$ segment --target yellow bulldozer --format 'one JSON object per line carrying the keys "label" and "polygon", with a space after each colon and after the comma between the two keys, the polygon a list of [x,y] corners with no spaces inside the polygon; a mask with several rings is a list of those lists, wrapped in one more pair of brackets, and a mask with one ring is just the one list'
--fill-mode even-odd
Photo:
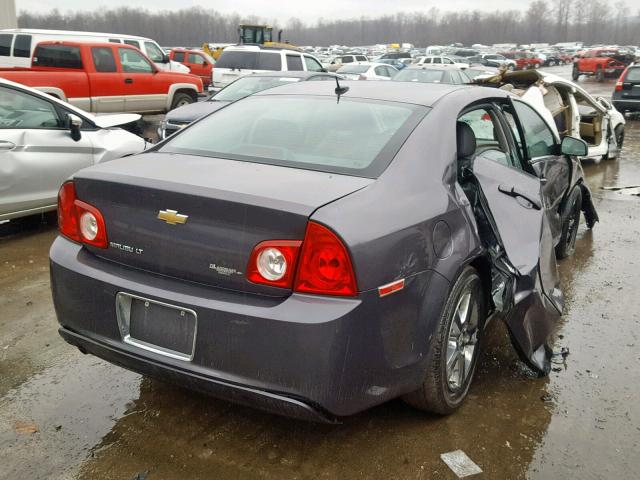
{"label": "yellow bulldozer", "polygon": [[[282,30],[278,30],[278,39],[274,42],[273,35],[273,27],[266,25],[258,25],[240,24],[238,28],[239,44],[255,44],[279,48],[284,48],[298,50],[298,48],[286,42],[281,42]],[[231,44],[212,44],[206,43],[202,45],[202,50],[217,60],[226,46]]]}

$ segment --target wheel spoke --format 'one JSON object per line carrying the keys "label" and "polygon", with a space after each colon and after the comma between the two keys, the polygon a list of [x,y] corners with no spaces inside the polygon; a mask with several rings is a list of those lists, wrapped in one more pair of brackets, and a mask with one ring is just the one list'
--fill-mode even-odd
{"label": "wheel spoke", "polygon": [[459,389],[463,385],[465,377],[465,358],[463,352],[460,351],[458,354],[458,360],[457,364],[458,368],[458,379],[457,386]]}
{"label": "wheel spoke", "polygon": [[465,368],[465,372],[469,372],[471,368],[471,362],[472,362],[475,349],[475,345],[468,345],[464,347],[463,353]]}
{"label": "wheel spoke", "polygon": [[447,372],[450,372],[454,366],[455,362],[457,359],[458,348],[457,347],[457,342],[449,340],[449,343],[447,349],[447,355],[446,366]]}
{"label": "wheel spoke", "polygon": [[456,313],[459,322],[458,325],[462,331],[468,319],[470,299],[471,299],[471,293],[466,293],[460,300]]}

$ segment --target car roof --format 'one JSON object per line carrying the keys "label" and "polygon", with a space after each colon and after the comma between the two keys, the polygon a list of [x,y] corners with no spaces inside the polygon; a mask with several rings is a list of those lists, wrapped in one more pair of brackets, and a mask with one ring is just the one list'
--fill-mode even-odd
{"label": "car roof", "polygon": [[[281,77],[290,78],[301,78],[303,79],[319,75],[337,77],[334,73],[325,72],[309,71],[269,71],[265,72],[255,73],[247,76],[250,77],[274,77],[283,78]],[[248,77],[246,76],[241,78]]]}
{"label": "car roof", "polygon": [[445,71],[454,70],[460,70],[460,69],[454,66],[447,66],[444,64],[425,64],[421,65],[412,65],[408,67],[407,68],[407,69],[414,70],[447,70]]}
{"label": "car roof", "polygon": [[[349,90],[340,97],[345,98],[358,98],[415,104],[430,107],[443,97],[453,92],[465,89],[475,90],[480,87],[467,85],[432,84],[405,82],[394,82],[356,81],[340,80],[341,87],[348,86]],[[280,86],[276,89],[269,89],[255,94],[252,96],[283,95],[326,96],[335,96],[335,85],[331,82],[301,82]]]}
{"label": "car roof", "polygon": [[227,51],[248,51],[252,52],[265,51],[279,52],[292,53],[303,53],[302,51],[292,46],[291,48],[286,48],[271,46],[266,46],[258,44],[245,44],[243,45],[233,45],[229,46],[224,49],[223,53]]}

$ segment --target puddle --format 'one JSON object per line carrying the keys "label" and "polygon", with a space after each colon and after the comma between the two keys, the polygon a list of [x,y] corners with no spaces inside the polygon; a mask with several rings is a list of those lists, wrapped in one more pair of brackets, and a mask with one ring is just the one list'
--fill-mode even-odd
{"label": "puddle", "polygon": [[75,477],[81,463],[90,453],[90,449],[100,442],[113,426],[128,410],[133,408],[139,395],[141,377],[131,372],[116,368],[94,357],[82,355],[71,349],[55,365],[41,372],[0,398],[0,477],[10,479],[54,479]]}

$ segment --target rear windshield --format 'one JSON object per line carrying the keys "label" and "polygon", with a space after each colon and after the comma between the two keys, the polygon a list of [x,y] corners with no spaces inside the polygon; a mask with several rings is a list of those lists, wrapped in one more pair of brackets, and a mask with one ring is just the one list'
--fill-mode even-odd
{"label": "rear windshield", "polygon": [[429,69],[405,69],[394,76],[393,80],[397,81],[429,83],[442,83],[445,72],[443,70]]}
{"label": "rear windshield", "polygon": [[236,51],[224,51],[216,63],[216,68],[243,69],[278,71],[282,70],[281,57],[280,53],[274,52]]}
{"label": "rear windshield", "polygon": [[339,69],[338,69],[337,73],[365,73],[370,67],[367,65],[347,65],[349,66],[344,66]]}
{"label": "rear windshield", "polygon": [[224,101],[233,102],[263,90],[290,83],[298,82],[302,78],[282,77],[262,77],[254,75],[250,75],[241,78],[233,82],[210,99],[214,101]]}
{"label": "rear windshield", "polygon": [[82,69],[82,63],[80,53],[80,48],[76,46],[58,45],[41,45],[36,47],[34,54],[33,65],[36,66]]}
{"label": "rear windshield", "polygon": [[334,96],[322,97],[268,95],[248,97],[204,118],[178,134],[161,147],[159,151],[222,158],[375,178],[386,168],[413,129],[429,110],[425,107],[411,104],[342,98],[338,104]]}
{"label": "rear windshield", "polygon": [[630,68],[627,73],[626,78],[625,76],[625,81],[633,82],[637,82],[640,81],[640,68]]}

